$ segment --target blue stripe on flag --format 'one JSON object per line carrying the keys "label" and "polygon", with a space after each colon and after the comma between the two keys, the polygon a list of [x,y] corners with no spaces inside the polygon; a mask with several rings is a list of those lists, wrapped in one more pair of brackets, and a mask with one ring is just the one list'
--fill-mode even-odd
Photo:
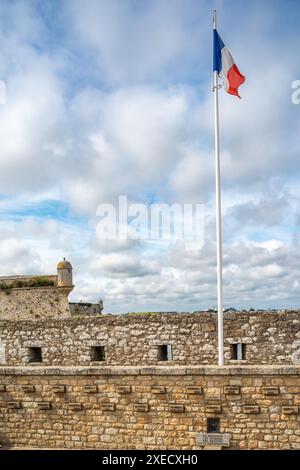
{"label": "blue stripe on flag", "polygon": [[213,72],[217,71],[219,75],[220,71],[221,73],[222,67],[222,56],[221,52],[222,50],[225,46],[223,42],[216,29],[214,29],[213,32]]}

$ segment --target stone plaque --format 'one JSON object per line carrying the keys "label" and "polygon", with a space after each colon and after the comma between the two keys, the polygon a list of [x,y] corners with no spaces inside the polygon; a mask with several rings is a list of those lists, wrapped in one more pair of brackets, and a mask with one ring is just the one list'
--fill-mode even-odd
{"label": "stone plaque", "polygon": [[230,435],[228,434],[214,433],[200,433],[196,435],[196,445],[201,446],[214,446],[229,447],[230,443]]}

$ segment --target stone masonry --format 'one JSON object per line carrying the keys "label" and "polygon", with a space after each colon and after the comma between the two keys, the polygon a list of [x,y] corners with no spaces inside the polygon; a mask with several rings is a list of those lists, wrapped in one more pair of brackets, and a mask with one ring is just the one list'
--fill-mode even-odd
{"label": "stone masonry", "polygon": [[103,304],[69,304],[68,297],[73,288],[72,265],[64,259],[57,265],[57,276],[17,276],[0,278],[0,444],[9,447],[30,447],[78,449],[205,449],[205,439],[217,439],[216,426],[231,449],[300,449],[300,311],[273,311],[225,312],[224,317],[224,335],[225,367],[217,367],[217,317],[213,312],[110,315],[102,315]]}
{"label": "stone masonry", "polygon": [[[32,321],[0,321],[0,363],[10,365],[27,365],[28,347],[37,346],[42,348],[44,366],[61,365],[69,366],[76,365],[85,366],[93,365],[92,350],[94,346],[103,346],[105,351],[104,365],[162,365],[160,354],[160,345],[172,345],[172,359],[169,365],[194,365],[217,364],[216,314],[204,312],[191,314],[123,315],[58,319],[48,319]],[[300,364],[300,319],[299,312],[285,312],[229,312],[224,315],[225,358],[227,364]],[[240,361],[232,359],[232,344],[243,343],[245,347],[245,359]]]}
{"label": "stone masonry", "polygon": [[300,449],[300,367],[263,367],[245,366],[241,368],[231,367],[196,367],[78,367],[0,368],[0,415],[1,425],[0,440],[3,445],[81,449],[202,449],[197,443],[197,434],[206,432],[207,418],[214,417],[220,418],[220,431],[230,435],[229,449]]}

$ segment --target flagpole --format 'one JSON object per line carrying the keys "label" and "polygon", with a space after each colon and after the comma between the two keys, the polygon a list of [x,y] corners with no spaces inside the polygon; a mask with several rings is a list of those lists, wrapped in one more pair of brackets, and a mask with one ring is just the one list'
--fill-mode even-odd
{"label": "flagpole", "polygon": [[[218,72],[214,71],[213,83],[214,101],[215,134],[215,173],[216,195],[216,234],[217,256],[217,288],[218,310],[218,366],[224,366],[224,356],[223,345],[224,341],[223,336],[223,298],[222,275],[222,235],[221,212],[221,183],[220,160],[220,142],[219,119],[218,80]],[[217,13],[214,9],[213,16],[213,29],[216,29],[217,21]]]}

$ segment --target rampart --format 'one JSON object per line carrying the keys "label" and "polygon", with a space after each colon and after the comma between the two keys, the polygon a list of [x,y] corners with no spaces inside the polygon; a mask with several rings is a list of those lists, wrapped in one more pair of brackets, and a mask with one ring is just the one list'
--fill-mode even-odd
{"label": "rampart", "polygon": [[[75,366],[97,365],[99,360],[105,365],[131,366],[142,365],[163,365],[167,359],[170,365],[212,365],[217,363],[216,314],[204,312],[190,314],[122,315],[58,319],[47,319],[32,321],[0,321],[0,363],[15,366],[28,364],[28,353],[31,347],[41,347],[43,365],[50,366],[56,365]],[[225,360],[227,365],[267,364],[300,364],[300,316],[298,311],[283,311],[281,312],[228,312],[224,316]],[[95,357],[95,348],[101,348],[101,357]],[[242,356],[238,356],[237,345],[242,344]],[[169,348],[169,356],[164,355],[163,348]]]}
{"label": "rampart", "polygon": [[3,446],[17,447],[105,449],[202,449],[200,435],[206,432],[211,418],[220,427],[219,432],[228,436],[229,449],[300,449],[299,411],[300,403],[300,367],[295,366],[241,367],[194,367],[72,367],[0,368],[0,413],[1,425],[0,440]]}

